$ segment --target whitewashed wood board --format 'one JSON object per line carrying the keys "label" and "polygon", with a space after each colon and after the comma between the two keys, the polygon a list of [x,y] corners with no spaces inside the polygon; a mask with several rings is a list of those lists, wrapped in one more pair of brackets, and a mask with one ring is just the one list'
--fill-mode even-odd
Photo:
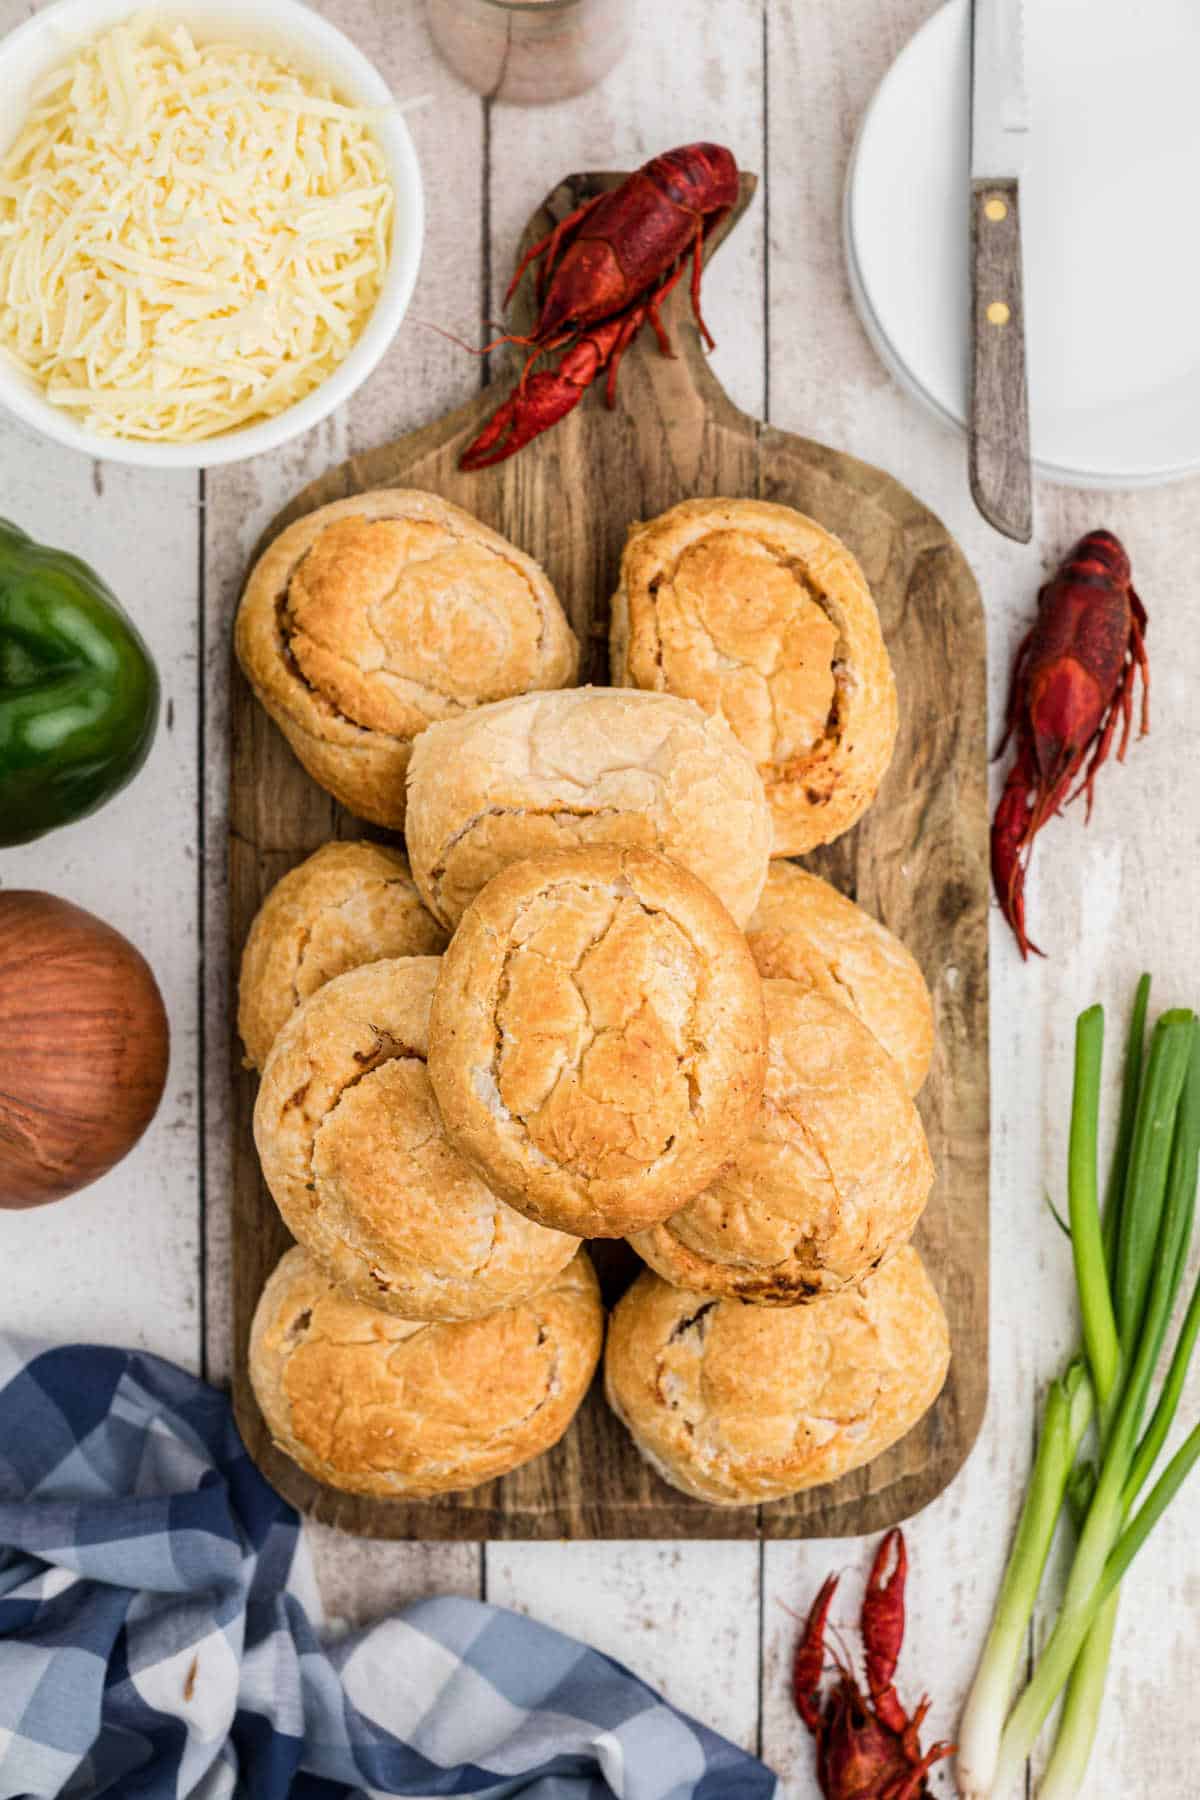
{"label": "whitewashed wood board", "polygon": [[[469,394],[480,373],[429,324],[474,337],[497,309],[518,227],[547,186],[571,168],[624,165],[691,137],[721,138],[766,178],[766,204],[739,229],[737,252],[715,262],[705,305],[719,342],[714,365],[739,406],[889,468],[947,522],[977,570],[989,616],[992,718],[998,717],[1007,667],[1044,574],[1082,530],[1104,521],[1126,537],[1151,619],[1155,733],[1102,779],[1092,826],[1076,814],[1049,829],[1039,848],[1029,905],[1052,958],[1023,968],[998,922],[993,929],[992,1400],[978,1447],[953,1487],[908,1528],[914,1570],[903,1691],[927,1685],[936,1699],[930,1729],[950,1733],[978,1648],[1031,1452],[1034,1399],[1058,1365],[1073,1333],[1067,1248],[1044,1211],[1042,1189],[1061,1190],[1074,1012],[1099,997],[1116,1020],[1143,962],[1160,974],[1162,1003],[1195,999],[1200,983],[1193,880],[1200,863],[1199,726],[1191,700],[1200,678],[1192,595],[1200,480],[1155,493],[1106,497],[1040,487],[1034,545],[1021,549],[991,534],[969,505],[962,442],[928,419],[890,383],[861,334],[847,292],[840,245],[840,193],[856,121],[892,56],[934,6],[927,1],[678,0],[671,8],[637,7],[629,58],[591,95],[537,112],[484,105],[441,67],[426,41],[423,7],[386,0],[327,0],[317,8],[350,32],[404,95],[430,92],[434,104],[412,119],[429,195],[429,239],[409,321],[378,375],[345,412],[292,448],[200,481],[94,466],[0,419],[0,513],[90,559],[117,587],[152,644],[174,714],[138,784],[97,818],[0,858],[0,884],[56,890],[105,914],[151,955],[174,1027],[172,1074],[162,1112],[133,1158],[83,1196],[41,1213],[0,1216],[0,1322],[36,1333],[140,1344],[222,1379],[228,1368],[224,1058],[202,1052],[224,1038],[224,734],[229,622],[246,556],[260,530],[296,488],[344,455],[433,418]],[[356,1623],[417,1594],[451,1588],[519,1607],[599,1643],[780,1770],[784,1800],[815,1800],[810,1748],[785,1695],[791,1618],[830,1566],[849,1571],[838,1616],[850,1622],[869,1545],[522,1545],[496,1547],[364,1545],[319,1532],[314,1547],[329,1611]],[[1200,1670],[1194,1607],[1200,1585],[1193,1502],[1183,1501],[1153,1540],[1130,1580],[1088,1800],[1190,1800],[1197,1790],[1190,1727]],[[25,0],[0,0],[0,31],[34,10]]]}

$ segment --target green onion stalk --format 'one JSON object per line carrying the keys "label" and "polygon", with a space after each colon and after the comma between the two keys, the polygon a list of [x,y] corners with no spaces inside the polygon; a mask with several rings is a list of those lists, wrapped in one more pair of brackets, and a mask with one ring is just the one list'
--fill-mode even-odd
{"label": "green onion stalk", "polygon": [[[1104,1026],[1101,1008],[1092,1007],[1078,1019],[1068,1172],[1070,1227],[1084,1346],[1049,1392],[1031,1478],[993,1621],[959,1733],[959,1783],[966,1800],[1001,1800],[1015,1791],[1046,1717],[1066,1690],[1056,1740],[1039,1791],[1042,1800],[1068,1800],[1079,1791],[1097,1727],[1115,1627],[1120,1579],[1200,1454],[1200,1426],[1178,1452],[1137,1512],[1133,1509],[1166,1441],[1200,1329],[1200,1281],[1194,1291],[1148,1426],[1142,1427],[1192,1241],[1200,1147],[1200,1029],[1191,1011],[1174,1010],[1161,1016],[1144,1053],[1149,980],[1142,977],[1128,1039],[1116,1145],[1103,1216],[1099,1204],[1098,1145]],[[1076,1518],[1076,1549],[1057,1619],[1026,1688],[1012,1707],[1012,1697],[1052,1541],[1065,1506]]]}
{"label": "green onion stalk", "polygon": [[[1068,1682],[1053,1752],[1041,1779],[1040,1793],[1044,1800],[1067,1800],[1082,1784],[1097,1728],[1117,1619],[1119,1594],[1112,1592],[1091,1628]],[[1111,1285],[1117,1257],[1123,1195],[1136,1123],[1144,1055],[1150,981],[1144,974],[1138,984],[1127,1038],[1116,1143],[1106,1191],[1102,1230],[1106,1270]],[[1076,1491],[1085,1490],[1073,1505],[1070,1483],[1067,1496],[1078,1537],[1095,1489],[1096,1470],[1091,1463],[1077,1465]],[[1111,1402],[1111,1387],[1105,1399]]]}

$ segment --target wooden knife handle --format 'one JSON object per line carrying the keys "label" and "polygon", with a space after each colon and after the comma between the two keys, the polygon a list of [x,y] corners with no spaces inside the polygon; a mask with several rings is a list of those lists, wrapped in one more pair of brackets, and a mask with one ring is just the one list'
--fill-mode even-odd
{"label": "wooden knife handle", "polygon": [[1017,541],[1028,542],[1032,534],[1032,504],[1018,183],[1014,180],[972,184],[973,337],[971,396],[969,423],[969,462],[971,491],[978,510],[998,530]]}

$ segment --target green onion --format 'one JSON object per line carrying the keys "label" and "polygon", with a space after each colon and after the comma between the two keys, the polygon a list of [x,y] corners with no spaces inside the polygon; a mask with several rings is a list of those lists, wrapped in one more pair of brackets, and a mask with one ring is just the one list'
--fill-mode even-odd
{"label": "green onion", "polygon": [[1136,1455],[1127,1488],[1127,1495],[1130,1503],[1143,1485],[1163,1447],[1177,1408],[1184,1381],[1200,1328],[1200,1281],[1198,1281],[1190,1302],[1171,1363],[1153,1417]]}
{"label": "green onion", "polygon": [[[1050,1709],[1066,1689],[1057,1737],[1040,1789],[1042,1800],[1067,1800],[1079,1793],[1098,1722],[1115,1625],[1120,1578],[1200,1454],[1200,1426],[1179,1452],[1136,1514],[1129,1516],[1166,1440],[1200,1329],[1200,1281],[1196,1287],[1148,1428],[1141,1428],[1192,1241],[1200,1149],[1200,1029],[1191,1011],[1163,1014],[1143,1055],[1149,983],[1144,976],[1138,988],[1127,1044],[1120,1118],[1102,1222],[1096,1179],[1104,1018],[1096,1007],[1078,1019],[1068,1175],[1071,1235],[1087,1363],[1077,1357],[1048,1395],[1034,1468],[992,1626],[962,1723],[958,1775],[965,1800],[1007,1797],[1021,1782],[1028,1757]],[[1057,1618],[1031,1679],[1005,1721],[1053,1535],[1065,1504],[1076,1523],[1077,1543]],[[1098,1448],[1083,1456],[1083,1442],[1094,1413]]]}
{"label": "green onion", "polygon": [[1200,1456],[1200,1424],[1194,1428],[1170,1462],[1143,1505],[1122,1534],[1106,1566],[1103,1581],[1097,1599],[1097,1609],[1118,1586],[1126,1570],[1175,1495]]}
{"label": "green onion", "polygon": [[[1135,1410],[1139,1420],[1149,1382],[1159,1357],[1190,1247],[1196,1200],[1197,1145],[1193,1134],[1200,1130],[1200,1055],[1196,1055],[1197,1031],[1193,1025],[1183,1100],[1177,1117],[1163,1224],[1154,1255],[1165,1275],[1151,1296],[1144,1341],[1138,1355],[1148,1372]],[[1068,1800],[1080,1790],[1097,1728],[1120,1596],[1114,1590],[1096,1615],[1072,1671],[1052,1756],[1044,1772],[1039,1791],[1041,1800]],[[1163,1398],[1167,1405],[1142,1441],[1125,1484],[1120,1510],[1124,1517],[1165,1439],[1174,1410],[1164,1384]],[[1181,1389],[1190,1349],[1182,1362],[1174,1357],[1172,1369],[1178,1364],[1175,1402]],[[1200,1324],[1200,1303],[1188,1310]]]}
{"label": "green onion", "polygon": [[1106,1680],[1119,1603],[1119,1593],[1111,1593],[1091,1624],[1068,1683],[1053,1750],[1039,1785],[1039,1800],[1071,1800],[1080,1792],[1095,1738]]}
{"label": "green onion", "polygon": [[1116,1318],[1109,1284],[1098,1199],[1097,1152],[1104,1025],[1102,1009],[1096,1005],[1081,1015],[1077,1023],[1074,1091],[1069,1148],[1069,1206],[1072,1246],[1082,1313],[1084,1339],[1093,1382],[1101,1406],[1106,1406],[1116,1378],[1120,1357]]}
{"label": "green onion", "polygon": [[1026,1635],[1076,1453],[1093,1417],[1093,1391],[1081,1358],[1075,1360],[1048,1393],[1036,1458],[988,1639],[958,1734],[958,1783],[965,1800],[991,1793],[1004,1722],[1026,1642]]}
{"label": "green onion", "polygon": [[[1200,1457],[1200,1424],[1193,1430],[1172,1459],[1141,1508],[1122,1533],[1104,1567],[1102,1576],[1088,1600],[1084,1615],[1085,1626],[1092,1629],[1115,1594],[1128,1568]],[[1043,1784],[1038,1800],[1044,1800],[1045,1788]]]}
{"label": "green onion", "polygon": [[1127,1171],[1142,1075],[1145,1031],[1151,985],[1151,977],[1144,973],[1138,982],[1126,1045],[1117,1136],[1106,1195],[1103,1223],[1106,1257],[1111,1274],[1114,1265],[1119,1231],[1123,1190]]}
{"label": "green onion", "polygon": [[1167,1013],[1159,1020],[1153,1035],[1145,1080],[1138,1108],[1125,1183],[1112,1293],[1122,1342],[1127,1346],[1136,1339],[1155,1262],[1155,1249],[1164,1198],[1175,1114],[1187,1066],[1191,1013]]}

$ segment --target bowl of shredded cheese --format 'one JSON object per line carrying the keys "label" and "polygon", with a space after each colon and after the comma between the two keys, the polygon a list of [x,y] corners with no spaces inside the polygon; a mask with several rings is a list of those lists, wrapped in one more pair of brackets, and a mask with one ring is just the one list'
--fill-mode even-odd
{"label": "bowl of shredded cheese", "polygon": [[58,0],[0,41],[0,403],[50,437],[95,457],[157,467],[205,467],[257,455],[307,430],[344,401],[375,367],[400,326],[415,283],[423,232],[423,192],[411,136],[383,77],[346,37],[298,0],[193,0],[133,12],[128,0]]}

